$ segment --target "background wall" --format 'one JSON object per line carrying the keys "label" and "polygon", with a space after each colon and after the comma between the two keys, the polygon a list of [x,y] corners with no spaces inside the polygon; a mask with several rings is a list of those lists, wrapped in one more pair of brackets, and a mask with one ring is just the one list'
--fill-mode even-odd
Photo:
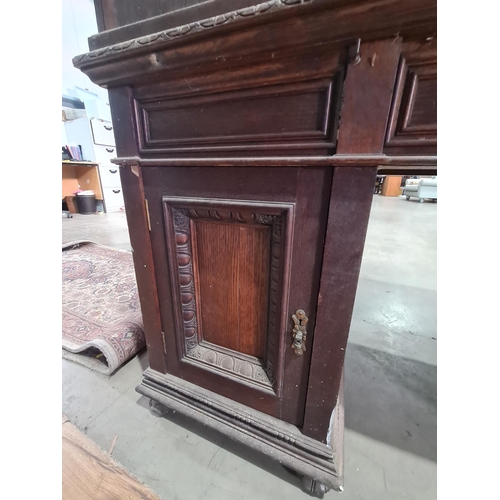
{"label": "background wall", "polygon": [[107,91],[92,83],[90,79],[80,71],[73,67],[72,58],[75,56],[89,51],[87,38],[98,32],[93,0],[62,0],[62,94],[71,95],[75,96],[74,87],[80,87],[98,95],[105,103],[108,103],[108,96]]}

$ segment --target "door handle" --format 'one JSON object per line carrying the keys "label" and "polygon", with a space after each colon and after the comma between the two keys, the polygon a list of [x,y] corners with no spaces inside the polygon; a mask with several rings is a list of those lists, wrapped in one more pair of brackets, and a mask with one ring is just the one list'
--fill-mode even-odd
{"label": "door handle", "polygon": [[302,355],[306,351],[305,344],[306,339],[307,335],[306,326],[308,319],[304,311],[300,309],[292,316],[294,323],[294,327],[292,333],[293,341],[291,346],[297,355]]}
{"label": "door handle", "polygon": [[106,148],[106,150],[109,154],[110,153],[114,152],[114,149],[110,148]]}
{"label": "door handle", "polygon": [[110,169],[110,171],[109,169],[110,173],[114,174],[118,172],[117,171],[116,169]]}
{"label": "door handle", "polygon": [[113,130],[112,129],[112,126],[108,126],[104,125],[104,128],[109,131]]}
{"label": "door handle", "polygon": [[121,190],[117,190],[113,189],[113,193],[117,194],[120,193]]}

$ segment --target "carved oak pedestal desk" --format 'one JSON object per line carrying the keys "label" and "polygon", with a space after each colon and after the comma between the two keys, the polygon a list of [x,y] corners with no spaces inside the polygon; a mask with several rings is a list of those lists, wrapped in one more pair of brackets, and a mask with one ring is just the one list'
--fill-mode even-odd
{"label": "carved oak pedestal desk", "polygon": [[376,175],[436,172],[436,6],[434,1],[273,0],[256,5],[247,0],[225,0],[166,2],[95,0],[99,33],[89,38],[90,52],[74,58],[74,64],[98,84],[108,87],[123,189],[150,363],[137,392],[150,398],[153,413],[169,407],[271,457],[301,475],[309,492],[321,495],[328,489],[342,490],[343,418],[342,385],[343,363]]}

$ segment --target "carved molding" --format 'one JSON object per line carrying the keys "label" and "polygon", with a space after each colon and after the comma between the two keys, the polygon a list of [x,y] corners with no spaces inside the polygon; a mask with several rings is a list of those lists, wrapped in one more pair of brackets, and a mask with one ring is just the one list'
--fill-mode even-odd
{"label": "carved molding", "polygon": [[73,58],[73,63],[75,67],[82,68],[88,63],[120,56],[132,54],[138,50],[149,47],[155,50],[165,43],[178,39],[187,35],[206,31],[221,26],[226,25],[263,14],[273,12],[285,8],[289,8],[296,5],[312,3],[315,0],[271,0],[266,2],[220,15],[210,18],[169,29],[149,35],[140,37],[79,55]]}
{"label": "carved molding", "polygon": [[[207,426],[220,432],[229,437],[271,457],[302,475],[315,478],[330,487],[342,492],[343,476],[342,457],[343,451],[342,447],[337,448],[337,440],[329,446],[306,436],[296,427],[211,392],[168,374],[162,374],[148,368],[144,373],[144,380],[135,390],[140,393]],[[343,411],[336,411],[331,423],[331,427],[343,426]]]}
{"label": "carved molding", "polygon": [[237,356],[221,352],[214,348],[209,348],[202,344],[198,344],[191,348],[187,349],[187,357],[193,359],[202,361],[211,365],[221,370],[262,384],[272,390],[272,382],[261,365],[257,360],[247,360],[241,359]]}
{"label": "carved molding", "polygon": [[[214,395],[208,391],[198,387],[193,387],[189,382],[183,381],[179,381],[185,388],[175,383],[176,378],[171,375],[158,373],[148,367],[143,375],[144,379],[143,383],[153,382],[184,396],[206,407],[227,415],[243,424],[249,424],[256,429],[269,435],[278,440],[305,451],[319,458],[330,460],[334,459],[334,452],[330,446],[303,435],[295,426],[283,422],[283,425],[287,427],[288,432],[284,429],[278,429],[269,424],[268,421],[273,418],[245,406],[246,412],[235,411],[232,407],[241,405],[232,401],[227,406],[222,404],[222,396]],[[253,414],[259,413],[258,417],[249,418],[249,413]],[[206,393],[205,397],[199,393]],[[187,388],[188,384],[191,390]]]}
{"label": "carved molding", "polygon": [[[277,354],[275,350],[276,322],[279,321],[278,312],[282,216],[257,213],[251,213],[247,210],[224,209],[192,208],[171,206],[171,211],[175,236],[176,255],[184,343],[184,356],[193,362],[202,362],[224,372],[266,387],[272,390],[275,382],[274,363]],[[267,351],[265,369],[259,359],[200,342],[196,312],[196,305],[191,238],[190,219],[215,220],[224,222],[262,224],[271,226],[271,266],[269,292],[270,309],[268,314]]]}

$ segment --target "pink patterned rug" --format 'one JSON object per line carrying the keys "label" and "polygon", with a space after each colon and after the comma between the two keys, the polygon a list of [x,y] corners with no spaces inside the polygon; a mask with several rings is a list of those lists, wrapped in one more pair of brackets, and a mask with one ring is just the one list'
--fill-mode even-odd
{"label": "pink patterned rug", "polygon": [[142,319],[131,252],[109,248],[92,242],[76,242],[63,245],[62,262],[62,339],[63,357],[80,363],[103,374],[110,375],[145,346]]}

